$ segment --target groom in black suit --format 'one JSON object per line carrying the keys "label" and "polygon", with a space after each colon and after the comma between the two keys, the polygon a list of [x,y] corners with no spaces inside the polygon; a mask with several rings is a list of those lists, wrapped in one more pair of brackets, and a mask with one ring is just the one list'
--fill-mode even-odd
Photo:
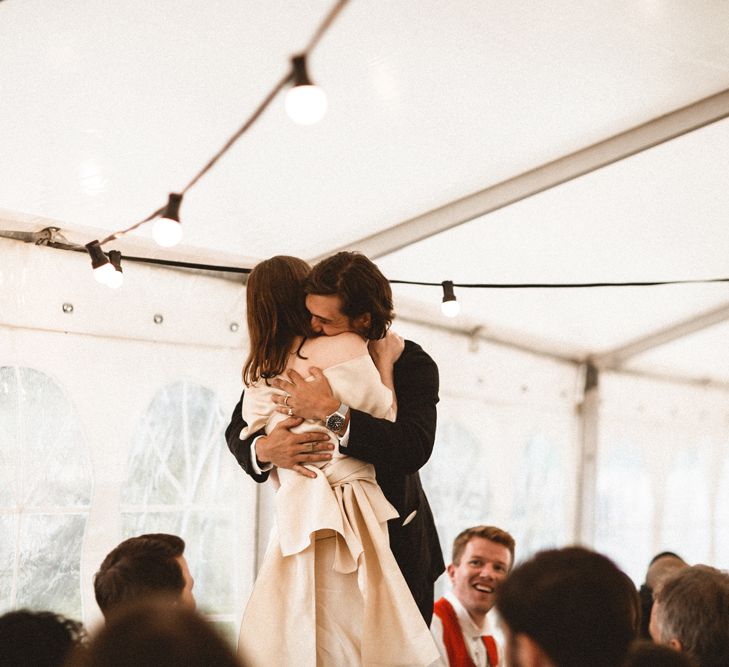
{"label": "groom in black suit", "polygon": [[431,510],[420,481],[418,470],[429,460],[434,443],[439,380],[437,365],[421,347],[388,331],[393,315],[392,296],[389,282],[369,259],[359,253],[341,252],[320,262],[313,268],[306,285],[306,304],[312,318],[311,325],[317,335],[334,335],[347,331],[355,331],[370,341],[370,352],[380,369],[392,365],[397,403],[397,417],[395,422],[377,418],[339,403],[333,396],[326,378],[316,368],[312,372],[315,381],[307,382],[292,370],[289,374],[292,383],[273,379],[273,384],[287,393],[277,398],[278,410],[288,414],[288,419],[282,422],[267,436],[261,431],[242,441],[239,436],[244,426],[240,401],[234,410],[226,435],[228,446],[243,469],[257,482],[265,482],[272,467],[292,468],[307,476],[316,476],[302,464],[331,459],[331,445],[323,441],[326,435],[314,432],[296,434],[288,430],[308,418],[322,419],[340,438],[340,451],[374,465],[379,485],[400,516],[388,523],[391,550],[428,626],[432,617],[434,583],[445,567]]}

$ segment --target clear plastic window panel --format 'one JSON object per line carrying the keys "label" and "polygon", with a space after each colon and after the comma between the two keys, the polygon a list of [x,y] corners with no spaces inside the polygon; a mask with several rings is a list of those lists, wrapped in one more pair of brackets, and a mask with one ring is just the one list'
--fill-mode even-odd
{"label": "clear plastic window panel", "polygon": [[47,375],[31,368],[1,367],[0,372],[0,544],[0,611],[20,607],[52,610],[77,618],[81,617],[80,558],[92,487],[90,466],[86,456],[84,439],[76,414],[61,388]]}
{"label": "clear plastic window panel", "polygon": [[166,386],[156,395],[136,429],[121,494],[122,529],[124,537],[153,532],[174,533],[186,541],[185,555],[196,583],[194,591],[199,607],[222,622],[228,621],[235,612],[238,602],[233,596],[238,587],[230,581],[231,565],[234,561],[237,538],[237,521],[241,512],[230,500],[235,497],[235,484],[240,481],[239,471],[225,444],[223,433],[227,420],[213,391],[183,380]]}

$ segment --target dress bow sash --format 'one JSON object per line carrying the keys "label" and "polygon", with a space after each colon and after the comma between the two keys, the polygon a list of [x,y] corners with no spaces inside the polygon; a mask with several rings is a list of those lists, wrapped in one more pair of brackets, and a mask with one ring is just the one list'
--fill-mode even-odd
{"label": "dress bow sash", "polygon": [[[363,550],[360,528],[363,518],[369,525],[369,529],[382,531],[387,536],[386,521],[398,516],[397,512],[385,497],[376,480],[374,469],[372,465],[351,457],[340,457],[323,469],[312,466],[308,468],[318,475],[313,479],[305,477],[294,471],[280,469],[281,486],[277,493],[275,502],[281,552],[284,557],[300,553],[310,546],[317,531],[329,529],[336,533],[336,553],[334,567],[337,572],[348,573],[357,570],[359,558]],[[301,497],[306,497],[306,503],[301,503]]]}

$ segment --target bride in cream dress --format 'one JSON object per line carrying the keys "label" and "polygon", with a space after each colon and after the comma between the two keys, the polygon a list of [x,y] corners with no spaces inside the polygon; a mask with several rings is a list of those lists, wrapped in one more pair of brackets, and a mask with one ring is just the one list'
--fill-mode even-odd
{"label": "bride in cream dress", "polygon": [[[317,474],[313,480],[289,469],[277,469],[278,487],[275,500],[276,525],[242,621],[238,652],[245,666],[284,666],[429,665],[438,663],[438,652],[389,547],[387,521],[399,516],[379,488],[372,465],[340,453],[338,438],[319,421],[307,420],[293,431],[318,430],[328,433],[334,448],[332,460],[306,466]],[[284,372],[293,369],[305,377],[311,366],[321,367],[337,399],[351,407],[381,418],[395,420],[396,404],[392,387],[385,386],[368,352],[367,341],[352,332],[330,337],[305,338],[294,335],[286,349]],[[255,267],[248,282],[248,318],[252,349],[259,334],[270,342],[270,332],[256,332],[262,321],[278,320],[267,325],[280,334],[293,303],[272,313],[270,300],[276,296],[266,286],[270,280],[299,282],[277,291],[281,302],[298,293],[303,309],[303,282],[308,268],[303,261],[287,257],[275,257]],[[247,425],[242,440],[263,428],[269,433],[286,416],[274,411],[273,393],[283,393],[268,384],[264,375],[251,380],[250,363],[246,363],[247,385],[242,408]],[[269,311],[256,323],[256,308]]]}

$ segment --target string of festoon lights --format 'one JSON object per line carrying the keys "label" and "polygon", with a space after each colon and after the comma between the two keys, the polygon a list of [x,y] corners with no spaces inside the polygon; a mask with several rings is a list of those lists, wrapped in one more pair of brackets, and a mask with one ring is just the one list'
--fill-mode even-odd
{"label": "string of festoon lights", "polygon": [[[116,249],[104,253],[103,246],[151,222],[153,239],[162,247],[171,247],[179,243],[183,235],[180,210],[185,195],[218,161],[255,122],[272,102],[288,86],[283,105],[289,117],[298,124],[309,125],[316,123],[326,114],[327,98],[325,92],[313,83],[307,70],[307,58],[349,0],[338,0],[320,24],[304,50],[291,58],[290,68],[271,90],[240,128],[187,184],[181,190],[169,194],[166,204],[132,226],[115,232],[100,240],[94,240],[83,246],[58,242],[51,238],[36,238],[33,242],[63,249],[87,252],[91,259],[93,274],[96,280],[112,288],[118,288],[123,284],[122,253]],[[641,287],[696,283],[712,283],[729,282],[729,278],[657,281],[603,282],[583,283],[455,283],[450,280],[435,282],[389,279],[389,283],[441,287],[443,295],[441,305],[442,313],[448,317],[456,317],[460,311],[460,305],[455,294],[455,288],[504,289],[558,289],[616,287]],[[125,261],[138,262],[191,269],[248,274],[251,268],[211,265],[153,258],[124,256]]]}
{"label": "string of festoon lights", "polygon": [[112,288],[119,288],[123,282],[123,270],[121,264],[121,252],[114,250],[104,253],[102,246],[129,233],[152,221],[152,235],[156,243],[163,247],[173,247],[181,241],[183,234],[180,211],[184,196],[217,162],[254,123],[282,90],[290,85],[284,101],[285,110],[293,121],[302,125],[311,125],[321,120],[327,109],[327,97],[323,90],[314,84],[309,76],[307,68],[307,58],[349,0],[338,0],[320,24],[304,50],[291,58],[291,68],[277,83],[241,127],[188,183],[182,190],[169,194],[167,203],[140,221],[125,229],[114,232],[102,240],[94,240],[84,245],[91,259],[93,274],[97,281]]}
{"label": "string of festoon lights", "polygon": [[[482,289],[493,290],[516,289],[560,289],[612,288],[631,287],[648,287],[672,285],[729,283],[729,278],[679,279],[656,281],[617,281],[570,283],[457,283],[450,280],[438,282],[397,279],[388,278],[389,284],[399,284],[442,288],[441,312],[445,317],[453,318],[461,313],[461,305],[456,296],[455,289]],[[214,265],[144,257],[125,256],[125,259],[130,261],[174,267],[228,273],[249,274],[252,268],[223,265]],[[109,251],[110,264],[114,267],[118,266],[119,252]],[[78,250],[81,248],[51,242],[46,245]]]}

